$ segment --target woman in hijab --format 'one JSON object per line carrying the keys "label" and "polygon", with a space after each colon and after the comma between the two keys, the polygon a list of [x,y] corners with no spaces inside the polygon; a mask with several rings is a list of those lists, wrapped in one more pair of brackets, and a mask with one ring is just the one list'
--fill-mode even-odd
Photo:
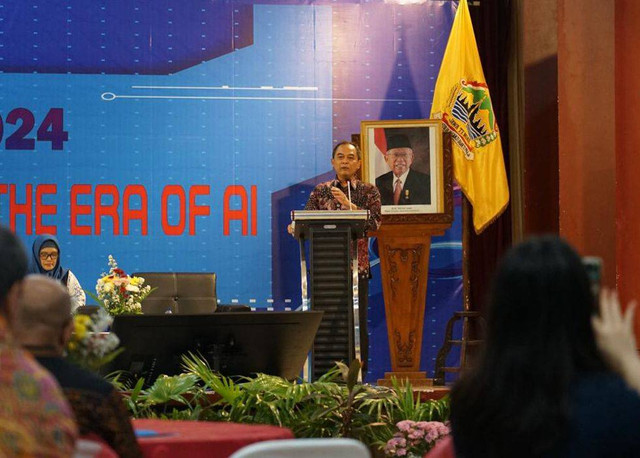
{"label": "woman in hijab", "polygon": [[32,249],[32,255],[29,267],[29,273],[42,274],[59,281],[66,287],[71,297],[72,305],[72,310],[75,311],[78,307],[86,305],[86,296],[76,276],[68,269],[63,268],[60,263],[60,251],[59,244],[55,236],[48,234],[42,234],[35,239]]}

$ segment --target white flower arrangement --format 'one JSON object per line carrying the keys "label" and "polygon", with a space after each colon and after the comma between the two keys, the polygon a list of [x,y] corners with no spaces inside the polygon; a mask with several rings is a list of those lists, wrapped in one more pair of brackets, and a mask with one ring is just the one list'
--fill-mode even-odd
{"label": "white flower arrangement", "polygon": [[127,275],[118,265],[113,256],[109,255],[108,260],[110,269],[108,273],[103,273],[102,277],[97,280],[96,288],[97,300],[104,305],[110,315],[129,314],[142,314],[141,302],[152,292],[152,288],[148,285],[144,285],[144,278]]}
{"label": "white flower arrangement", "polygon": [[67,358],[79,365],[86,368],[97,371],[100,367],[114,359],[122,350],[118,348],[120,342],[117,336],[113,333],[104,332],[112,324],[113,319],[103,308],[99,308],[98,312],[91,317],[87,315],[74,315],[74,330],[71,338],[67,345]]}

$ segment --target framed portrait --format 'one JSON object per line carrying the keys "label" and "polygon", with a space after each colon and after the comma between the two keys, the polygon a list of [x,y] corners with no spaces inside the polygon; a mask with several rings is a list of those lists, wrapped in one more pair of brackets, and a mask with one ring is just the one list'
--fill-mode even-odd
{"label": "framed portrait", "polygon": [[[381,194],[382,214],[384,219],[391,222],[444,222],[451,211],[447,202],[451,188],[450,156],[445,158],[441,120],[419,120],[377,121],[362,121],[360,138],[363,155],[363,180],[376,185]],[[388,218],[394,215],[405,215],[401,218]],[[445,175],[445,161],[449,166]],[[432,215],[428,218],[420,217]]]}

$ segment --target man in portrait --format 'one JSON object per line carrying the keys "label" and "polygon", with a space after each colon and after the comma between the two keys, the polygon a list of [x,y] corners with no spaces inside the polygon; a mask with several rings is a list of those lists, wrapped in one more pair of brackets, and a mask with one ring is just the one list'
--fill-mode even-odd
{"label": "man in portrait", "polygon": [[411,168],[414,158],[414,152],[408,137],[403,134],[396,134],[389,137],[387,141],[387,150],[384,157],[390,171],[376,178],[375,183],[380,192],[382,205],[427,205],[431,203],[431,196],[430,175],[423,173]]}

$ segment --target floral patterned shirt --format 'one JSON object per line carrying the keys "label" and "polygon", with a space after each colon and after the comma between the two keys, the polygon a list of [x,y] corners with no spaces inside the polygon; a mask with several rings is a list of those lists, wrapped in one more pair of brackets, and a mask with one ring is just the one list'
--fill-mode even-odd
{"label": "floral patterned shirt", "polygon": [[31,354],[14,344],[4,318],[0,317],[0,400],[0,456],[70,457],[74,451],[77,429],[72,412],[55,379],[37,363]]}
{"label": "floral patterned shirt", "polygon": [[[370,215],[368,220],[365,225],[365,231],[371,231],[379,228],[381,220],[381,200],[379,191],[374,185],[360,181],[354,177],[351,180],[351,202],[359,209],[366,209],[370,211]],[[343,209],[342,205],[334,198],[331,192],[331,187],[336,187],[342,190],[345,195],[349,195],[349,190],[341,185],[339,180],[335,179],[334,180],[318,184],[310,194],[305,210],[339,210]],[[357,240],[358,262],[359,274],[363,276],[369,276],[368,238],[364,237]],[[355,243],[352,249],[356,249]]]}
{"label": "floral patterned shirt", "polygon": [[85,370],[61,357],[37,357],[38,362],[50,372],[58,381],[75,415],[81,437],[89,437],[94,434],[109,445],[121,458],[137,458],[142,456],[123,398],[112,385],[99,376]]}

